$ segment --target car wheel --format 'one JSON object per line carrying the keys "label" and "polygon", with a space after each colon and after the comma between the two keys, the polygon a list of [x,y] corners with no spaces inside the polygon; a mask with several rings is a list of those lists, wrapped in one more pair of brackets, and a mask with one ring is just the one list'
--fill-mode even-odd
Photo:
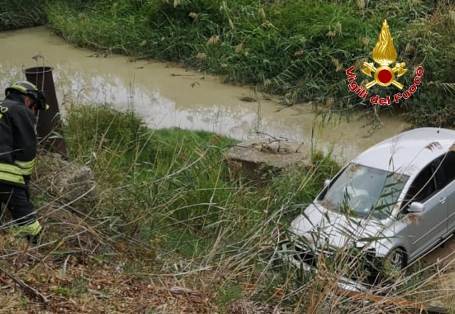
{"label": "car wheel", "polygon": [[399,248],[395,248],[397,249],[393,249],[386,257],[386,260],[395,268],[402,270],[406,265],[406,254],[403,249]]}
{"label": "car wheel", "polygon": [[405,269],[407,256],[404,250],[400,248],[395,248],[385,257],[384,262],[383,269],[385,277],[389,279],[397,279],[403,275],[403,269]]}

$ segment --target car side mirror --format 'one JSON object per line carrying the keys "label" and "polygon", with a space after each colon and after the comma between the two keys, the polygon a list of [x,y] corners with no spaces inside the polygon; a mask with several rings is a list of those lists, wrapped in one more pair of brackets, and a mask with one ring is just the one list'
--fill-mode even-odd
{"label": "car side mirror", "polygon": [[422,213],[425,209],[425,205],[419,202],[412,202],[409,207],[407,211],[410,213]]}
{"label": "car side mirror", "polygon": [[324,182],[324,188],[326,188],[330,185],[331,181],[330,179],[326,179]]}

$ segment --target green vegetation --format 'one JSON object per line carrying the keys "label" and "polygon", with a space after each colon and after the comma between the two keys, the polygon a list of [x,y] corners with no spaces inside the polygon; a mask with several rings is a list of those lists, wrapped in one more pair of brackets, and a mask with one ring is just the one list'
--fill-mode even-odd
{"label": "green vegetation", "polygon": [[410,40],[408,49],[416,52],[412,54],[414,59],[423,63],[426,67],[427,72],[425,80],[427,83],[422,90],[418,98],[409,102],[409,115],[416,125],[446,126],[455,129],[455,77],[452,72],[455,67],[455,6],[452,2],[452,6],[446,6],[442,5],[436,9],[432,15],[426,20],[422,19],[413,23],[406,33],[406,35]]}
{"label": "green vegetation", "polygon": [[[323,262],[316,281],[313,274],[273,266],[273,254],[278,240],[286,239],[288,222],[312,201],[325,180],[340,168],[330,157],[315,153],[311,158],[311,165],[276,174],[265,184],[258,184],[245,177],[234,175],[224,161],[224,153],[235,141],[214,134],[176,129],[150,130],[132,113],[118,113],[108,107],[70,107],[64,130],[71,159],[90,166],[95,172],[99,200],[86,217],[69,219],[48,195],[36,195],[35,201],[47,226],[46,235],[52,246],[22,268],[30,276],[60,298],[83,298],[95,291],[100,299],[122,300],[126,292],[116,294],[103,286],[107,277],[123,273],[111,286],[121,287],[142,277],[154,278],[152,273],[176,278],[177,285],[201,289],[222,309],[240,298],[291,308],[300,313],[338,307],[348,311],[355,301],[334,297],[332,293],[337,276],[351,265],[345,261],[347,255],[341,252],[342,261]],[[264,90],[282,95],[287,104],[310,100],[337,104],[330,110],[346,110],[363,104],[347,94],[343,68],[369,57],[383,19],[388,18],[400,56],[410,69],[423,62],[427,74],[423,90],[402,108],[415,124],[455,127],[453,70],[455,57],[453,38],[454,8],[442,1],[437,8],[432,1],[369,1],[341,1],[177,0],[173,1],[155,0],[95,0],[85,1],[47,0],[46,10],[51,27],[66,39],[79,45],[140,57],[177,61],[204,71],[224,75],[228,81],[259,85]],[[43,22],[28,5],[35,5],[25,1],[4,4],[5,12],[21,12],[15,5],[31,17],[14,24],[10,14],[0,22],[4,30]],[[425,278],[412,281],[403,275],[397,283],[414,299],[416,286],[425,290]],[[21,260],[32,259],[26,248],[21,259],[14,256],[10,264],[18,268],[26,263]],[[2,237],[3,256],[12,256],[10,247]],[[51,280],[46,277],[53,269],[63,273]],[[149,288],[145,286],[135,286],[133,297]],[[74,238],[69,239],[67,230],[82,230]],[[42,265],[44,275],[33,270]],[[73,277],[63,278],[67,269]],[[153,290],[148,297],[160,295]],[[405,81],[408,85],[412,75],[408,75]],[[85,277],[78,276],[89,270]]]}
{"label": "green vegetation", "polygon": [[[319,154],[314,154],[312,166],[292,170],[276,175],[268,184],[259,186],[245,178],[232,175],[224,160],[224,152],[235,142],[211,133],[186,131],[177,129],[149,130],[131,113],[119,113],[104,107],[74,107],[69,112],[65,132],[72,158],[90,166],[95,172],[100,199],[92,212],[95,219],[110,219],[108,233],[122,234],[120,238],[135,238],[144,249],[149,247],[154,253],[137,256],[125,266],[132,274],[151,268],[158,272],[182,259],[193,265],[215,263],[230,268],[235,259],[253,267],[251,275],[259,272],[261,262],[256,257],[273,252],[274,241],[271,231],[293,219],[302,208],[296,204],[309,204],[319,190],[324,179],[333,175],[340,168],[334,161]],[[238,274],[233,270],[219,287],[215,297],[220,306],[224,306],[241,295],[241,289],[237,283],[231,283],[232,277],[237,278]],[[264,286],[276,283],[264,278]],[[164,259],[158,260],[156,256],[168,256]]]}
{"label": "green vegetation", "polygon": [[[375,109],[347,91],[344,69],[354,64],[358,66],[370,57],[383,19],[388,19],[400,61],[406,62],[409,73],[399,80],[409,87],[415,67],[423,63],[426,71],[424,84],[410,100],[392,108],[380,108],[380,110],[399,110],[416,126],[432,126],[455,127],[455,82],[452,73],[455,63],[453,34],[455,30],[455,7],[451,1],[414,0],[374,1],[359,0],[281,1],[245,0],[228,1],[216,0],[176,0],[136,1],[97,0],[83,1],[53,0],[42,1],[0,1],[0,30],[43,24],[47,16],[50,26],[67,40],[82,46],[139,57],[176,61],[200,70],[222,75],[228,81],[255,85],[268,92],[281,95],[284,102],[290,104],[312,100],[322,103],[330,111],[348,112],[352,108]],[[386,95],[384,89],[372,88],[370,94]]]}
{"label": "green vegetation", "polygon": [[[372,109],[369,104],[359,103],[359,99],[347,93],[345,76],[343,69],[369,58],[375,43],[383,19],[388,18],[399,54],[399,59],[405,61],[410,72],[402,82],[409,86],[412,79],[412,73],[416,66],[423,63],[426,70],[425,84],[411,101],[402,106],[414,124],[454,127],[454,77],[451,73],[455,61],[453,35],[455,28],[455,9],[449,0],[436,2],[430,0],[360,1],[309,0],[287,1],[240,0],[234,1],[209,0],[147,1],[110,1],[102,0],[80,1],[50,0],[48,8],[48,16],[51,27],[66,39],[79,45],[140,57],[147,57],[177,61],[204,71],[223,75],[228,81],[256,84],[266,91],[282,95],[285,102],[290,104],[308,100],[316,100],[327,103],[331,110],[343,110],[362,107]],[[380,89],[373,88],[371,93],[381,93]]]}
{"label": "green vegetation", "polygon": [[[314,198],[321,188],[323,181],[336,173],[340,167],[330,158],[315,152],[309,165],[274,174],[266,184],[258,184],[237,173],[232,173],[224,159],[224,153],[235,142],[214,134],[173,129],[150,130],[132,113],[120,113],[105,107],[82,106],[70,108],[64,132],[68,143],[71,158],[91,167],[95,172],[99,200],[91,211],[91,220],[104,222],[103,232],[119,242],[130,240],[129,254],[135,257],[127,259],[124,270],[133,276],[150,273],[175,273],[176,262],[192,269],[208,268],[214,270],[208,274],[196,274],[197,279],[203,276],[204,287],[209,289],[217,308],[227,308],[232,302],[243,298],[247,287],[254,285],[256,291],[247,298],[270,304],[280,302],[283,307],[297,307],[305,311],[315,306],[321,308],[325,302],[334,302],[327,293],[326,287],[334,284],[333,278],[341,274],[359,272],[359,277],[365,275],[349,263],[350,248],[340,250],[333,261],[321,259],[318,263],[324,263],[316,280],[311,280],[315,275],[285,268],[276,258],[277,242],[287,237],[287,226]],[[63,296],[73,296],[86,291],[83,285],[67,286],[54,291]],[[413,288],[407,276],[401,274],[394,281],[404,293]],[[413,282],[423,283],[428,276],[423,276],[418,269]],[[190,275],[181,277],[195,287]],[[222,272],[222,279],[217,279],[217,272]],[[101,253],[99,261],[107,261]],[[316,298],[320,304],[312,304]]]}
{"label": "green vegetation", "polygon": [[123,232],[139,234],[142,240],[177,246],[181,245],[182,253],[191,256],[197,253],[202,256],[205,248],[211,247],[219,230],[228,227],[229,231],[224,238],[227,243],[241,240],[243,236],[264,222],[274,212],[285,206],[310,202],[318,191],[324,179],[331,176],[339,168],[333,161],[318,154],[314,155],[314,166],[309,169],[297,169],[271,178],[271,183],[261,188],[242,179],[232,179],[224,160],[223,154],[233,141],[210,133],[185,131],[178,129],[149,130],[131,113],[120,114],[105,108],[80,107],[70,110],[66,131],[72,157],[93,168],[103,196],[96,212],[100,215],[119,217],[117,224]]}
{"label": "green vegetation", "polygon": [[44,0],[17,0],[13,1],[7,0],[0,0],[0,31],[19,28],[35,26],[44,24],[46,21],[46,16],[44,8]]}
{"label": "green vegetation", "polygon": [[[352,253],[362,255],[348,245],[332,258],[318,258],[318,274],[288,267],[277,256],[278,242],[288,238],[289,221],[302,211],[320,189],[325,178],[332,176],[340,167],[329,158],[315,152],[308,165],[276,174],[265,184],[252,181],[238,173],[231,173],[224,160],[224,153],[234,142],[214,134],[173,129],[149,130],[131,113],[118,113],[106,107],[75,107],[68,111],[64,131],[71,159],[89,166],[95,171],[97,201],[84,203],[88,207],[74,205],[73,200],[63,201],[61,192],[51,192],[45,187],[56,184],[54,176],[40,176],[34,180],[34,201],[45,229],[39,246],[31,246],[3,232],[0,236],[0,279],[7,285],[13,285],[4,274],[5,268],[51,300],[44,306],[49,312],[61,312],[62,307],[71,312],[98,312],[107,308],[110,312],[160,312],[160,308],[170,313],[182,311],[208,313],[236,313],[240,309],[253,308],[260,312],[273,307],[300,312],[326,312],[327,308],[342,308],[348,311],[358,306],[366,307],[366,301],[333,294],[338,276],[359,271],[352,263]],[[419,269],[416,274],[401,274],[392,282],[399,287],[391,298],[398,296],[414,299],[429,289],[434,273],[426,275]],[[20,292],[0,291],[0,300],[8,312],[30,311],[40,309],[27,289],[25,302]],[[367,305],[375,312],[391,307],[388,302]],[[43,154],[37,167],[41,170],[52,164]],[[65,169],[56,169],[65,178]]]}

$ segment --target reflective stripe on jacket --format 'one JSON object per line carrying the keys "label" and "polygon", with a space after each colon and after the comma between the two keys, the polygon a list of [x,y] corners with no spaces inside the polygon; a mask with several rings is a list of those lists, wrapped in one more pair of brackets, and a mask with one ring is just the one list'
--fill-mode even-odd
{"label": "reflective stripe on jacket", "polygon": [[35,129],[36,119],[32,111],[23,104],[22,99],[19,95],[10,94],[0,106],[0,181],[21,186],[25,184],[24,176],[31,176],[35,161],[37,145],[36,133]]}

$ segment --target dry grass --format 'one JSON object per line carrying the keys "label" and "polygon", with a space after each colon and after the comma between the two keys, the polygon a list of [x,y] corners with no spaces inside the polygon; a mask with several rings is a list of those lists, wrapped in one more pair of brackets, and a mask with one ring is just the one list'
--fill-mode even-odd
{"label": "dry grass", "polygon": [[[34,197],[45,231],[39,245],[31,246],[10,237],[3,230],[0,236],[0,267],[14,276],[17,281],[0,271],[0,298],[6,312],[105,312],[212,313],[216,312],[239,313],[274,313],[401,312],[412,305],[439,300],[450,306],[453,255],[429,265],[416,265],[384,287],[375,286],[363,294],[351,294],[337,290],[337,282],[355,269],[349,258],[349,250],[340,250],[336,262],[321,257],[317,274],[301,272],[277,259],[278,242],[286,238],[289,221],[302,209],[305,198],[311,200],[331,171],[330,161],[314,162],[313,166],[274,178],[268,187],[250,187],[227,181],[229,176],[220,174],[222,150],[212,156],[210,150],[224,140],[208,136],[198,137],[196,142],[182,142],[183,131],[150,133],[124,114],[113,113],[104,108],[84,108],[69,116],[69,124],[74,128],[67,128],[66,133],[72,153],[78,152],[78,161],[91,166],[95,170],[97,185],[97,201],[89,208],[77,209],[68,200],[48,189],[55,177],[41,176],[34,181]],[[19,285],[21,281],[37,291],[49,301],[44,304],[42,299]],[[157,146],[146,147],[144,143],[161,143],[161,150],[156,151]],[[75,199],[86,193],[77,185]],[[133,149],[120,143],[138,144],[141,149]],[[78,128],[78,121],[84,121],[85,129]],[[209,172],[208,162],[218,166]],[[210,145],[200,149],[204,138]],[[144,191],[143,186],[151,189],[153,196]],[[97,145],[83,146],[88,140]],[[138,151],[146,152],[147,159],[140,155]],[[144,168],[151,177],[143,177]],[[153,150],[160,158],[153,159]],[[135,176],[131,177],[133,165]],[[217,211],[214,217],[210,211]]]}

